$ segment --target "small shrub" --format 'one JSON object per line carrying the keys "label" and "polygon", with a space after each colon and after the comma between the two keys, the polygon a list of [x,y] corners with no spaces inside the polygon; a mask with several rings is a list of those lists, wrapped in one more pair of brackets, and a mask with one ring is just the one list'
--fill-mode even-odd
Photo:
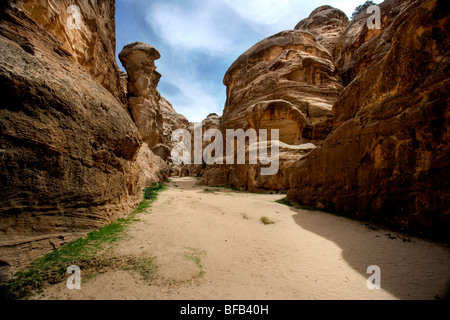
{"label": "small shrub", "polygon": [[363,4],[355,8],[355,10],[352,15],[351,20],[355,19],[358,15],[360,13],[365,10],[369,7],[373,5],[376,5],[373,1],[369,0]]}
{"label": "small shrub", "polygon": [[265,217],[261,217],[260,221],[265,225],[275,224],[275,222],[274,222],[267,217],[263,216]]}
{"label": "small shrub", "polygon": [[145,188],[144,191],[144,200],[149,200],[153,201],[156,200],[156,199],[158,192],[165,190],[167,188],[163,183],[159,182],[159,183],[151,187]]}

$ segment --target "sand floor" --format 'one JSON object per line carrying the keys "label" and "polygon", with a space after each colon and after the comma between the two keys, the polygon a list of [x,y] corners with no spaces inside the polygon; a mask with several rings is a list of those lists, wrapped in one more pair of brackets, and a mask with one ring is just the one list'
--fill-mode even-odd
{"label": "sand floor", "polygon": [[[242,193],[223,188],[196,187],[194,178],[175,178],[169,183],[170,189],[161,193],[148,212],[139,214],[134,222],[127,227],[125,236],[106,254],[117,259],[133,257],[134,261],[151,261],[158,267],[147,280],[134,269],[114,268],[85,280],[82,272],[82,290],[69,290],[64,283],[47,288],[37,299],[94,299],[195,300],[286,300],[409,299],[435,299],[435,295],[444,296],[450,280],[450,251],[448,246],[380,229],[371,230],[367,224],[326,213],[296,209],[274,202],[285,196],[279,195]],[[381,273],[381,289],[369,290],[367,286],[367,268],[372,265],[380,266]],[[275,224],[265,225],[259,219],[266,216]]]}

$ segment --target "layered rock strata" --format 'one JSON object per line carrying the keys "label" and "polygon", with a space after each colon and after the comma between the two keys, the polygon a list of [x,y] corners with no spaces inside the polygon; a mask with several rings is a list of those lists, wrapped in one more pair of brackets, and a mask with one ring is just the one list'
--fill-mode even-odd
{"label": "layered rock strata", "polygon": [[159,143],[161,132],[162,134],[162,117],[159,103],[160,99],[160,95],[157,90],[157,86],[161,76],[156,70],[155,61],[160,58],[160,54],[155,48],[148,44],[140,42],[135,42],[124,47],[119,56],[122,63],[128,74],[127,85],[128,108],[134,121],[139,129],[144,141],[148,144],[151,149]]}
{"label": "layered rock strata", "polygon": [[[114,43],[114,3],[109,1],[104,3],[82,1],[76,2],[82,10],[83,21],[93,30],[90,34],[83,26],[79,29],[71,29],[58,18],[54,19],[59,11],[63,17],[67,9],[62,2],[42,1],[28,1],[2,6],[0,24],[0,77],[2,101],[0,111],[0,181],[3,194],[0,207],[0,272],[2,281],[10,277],[13,272],[35,258],[90,231],[129,214],[142,199],[142,188],[158,181],[168,174],[166,164],[152,153],[143,141],[138,129],[119,100],[119,77],[115,78],[114,51],[108,47]],[[97,46],[103,46],[103,52]]]}
{"label": "layered rock strata", "polygon": [[309,31],[316,37],[317,41],[325,47],[331,55],[333,55],[337,43],[342,33],[349,23],[348,18],[345,13],[338,9],[328,6],[321,6],[312,12],[309,17],[300,21],[294,29],[297,30]]}
{"label": "layered rock strata", "polygon": [[450,229],[450,212],[447,206],[450,195],[450,185],[448,180],[450,161],[448,156],[450,143],[449,120],[450,111],[449,76],[449,41],[448,26],[450,17],[444,6],[444,1],[430,0],[426,1],[386,1],[380,5],[382,16],[382,29],[368,30],[366,23],[369,14],[362,13],[349,25],[336,45],[336,63],[340,68],[346,86],[333,108],[333,132],[321,146],[293,165],[288,176],[292,189],[288,194],[289,199],[317,207],[341,212],[349,215],[384,223],[429,235],[447,237]]}
{"label": "layered rock strata", "polygon": [[[302,29],[281,32],[258,43],[237,59],[228,70],[224,78],[224,83],[227,87],[227,99],[220,128],[224,135],[227,129],[254,129],[258,133],[260,129],[279,130],[280,156],[280,170],[277,175],[268,177],[260,175],[261,165],[229,165],[211,166],[207,169],[200,182],[209,185],[231,185],[238,188],[254,191],[269,190],[286,190],[290,186],[285,178],[287,169],[297,160],[325,139],[332,130],[332,106],[337,100],[342,87],[338,73],[329,50],[319,42],[310,30]],[[344,20],[333,30],[333,36],[326,37],[325,31],[321,39],[334,38],[338,29],[342,31],[344,25],[349,21],[344,19],[345,14],[335,9],[331,12]],[[312,27],[310,22],[306,27]],[[324,43],[329,46],[330,41]]]}
{"label": "layered rock strata", "polygon": [[342,88],[331,55],[316,39],[311,33],[299,30],[283,31],[266,39],[257,44],[237,59],[228,70],[224,78],[224,83],[227,88],[227,99],[221,124],[221,128],[226,129],[240,128],[245,130],[251,128],[256,130],[278,128],[280,132],[280,141],[290,144],[300,144],[304,142],[321,141],[330,133],[332,126],[332,116],[331,109]]}
{"label": "layered rock strata", "polygon": [[75,62],[90,72],[100,84],[108,90],[119,101],[124,102],[125,98],[120,90],[120,73],[115,56],[116,49],[115,26],[115,0],[109,0],[34,0],[8,0],[12,5],[21,10],[32,19],[56,40],[59,42],[59,49],[71,58]]}

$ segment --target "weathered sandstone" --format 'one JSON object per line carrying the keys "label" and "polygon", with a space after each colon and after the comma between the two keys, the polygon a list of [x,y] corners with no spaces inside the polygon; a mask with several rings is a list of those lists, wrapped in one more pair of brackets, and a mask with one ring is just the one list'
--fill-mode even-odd
{"label": "weathered sandstone", "polygon": [[[94,31],[98,23],[98,31],[89,33],[82,28],[78,37],[63,28],[59,19],[52,20],[58,10],[67,10],[60,2],[23,2],[24,10],[19,6],[2,6],[0,24],[0,88],[2,99],[0,111],[0,181],[3,194],[0,207],[0,277],[4,282],[16,270],[40,255],[97,228],[129,214],[142,199],[142,188],[148,183],[152,183],[168,174],[167,167],[159,167],[161,159],[153,155],[146,145],[142,148],[142,139],[138,129],[127,112],[118,100],[119,90],[115,83],[114,50],[110,56],[108,44],[114,44],[114,6],[112,2],[99,3],[83,1],[77,2],[85,14],[83,19]],[[76,41],[72,52],[65,46],[72,41]],[[96,47],[106,45],[101,51]],[[102,32],[112,32],[107,35]]]}
{"label": "weathered sandstone", "polygon": [[260,129],[279,130],[279,140],[284,146],[280,151],[280,170],[277,175],[268,177],[260,175],[261,165],[243,165],[209,166],[199,183],[210,185],[230,185],[237,188],[253,191],[270,190],[286,190],[289,184],[285,178],[287,170],[294,161],[300,158],[326,138],[332,129],[332,106],[337,100],[342,87],[338,73],[330,53],[309,30],[292,30],[282,32],[264,40],[254,46],[236,60],[228,70],[224,78],[224,83],[227,87],[227,98],[223,117],[220,123],[220,130],[225,134],[226,129],[255,129],[258,133]]}
{"label": "weathered sandstone", "polygon": [[[186,129],[190,132],[191,140],[191,164],[185,164],[180,166],[180,176],[198,176],[202,175],[207,166],[203,158],[201,164],[195,164],[194,154],[195,152],[195,125],[201,125],[201,133],[202,137],[208,130],[213,129],[219,129],[220,125],[221,117],[217,115],[211,115],[206,118],[200,123],[190,123]],[[202,152],[211,142],[202,140],[201,148]]]}
{"label": "weathered sandstone", "polygon": [[368,14],[360,14],[346,29],[336,46],[336,62],[343,74],[345,88],[333,108],[333,133],[316,149],[293,165],[288,176],[292,189],[288,194],[289,199],[317,207],[338,211],[345,214],[384,223],[433,236],[447,237],[450,226],[450,212],[447,205],[450,198],[449,167],[450,142],[449,121],[450,110],[449,77],[449,36],[447,27],[450,17],[444,7],[444,1],[430,0],[426,1],[385,1],[382,5],[382,30],[369,30],[366,25]]}
{"label": "weathered sandstone", "polygon": [[[14,5],[19,8],[59,42],[59,49],[69,56],[72,60],[89,71],[101,85],[120,101],[123,102],[125,98],[120,90],[120,79],[119,70],[115,56],[116,49],[115,26],[115,5],[114,0],[39,0],[8,0]],[[79,16],[76,10],[70,9],[75,4],[79,9]]]}
{"label": "weathered sandstone", "polygon": [[162,118],[159,105],[160,95],[157,90],[157,86],[161,75],[156,71],[156,67],[154,61],[160,58],[160,53],[153,47],[148,44],[140,42],[135,42],[124,47],[119,57],[128,75],[128,107],[143,139],[151,149],[159,142],[162,129]]}
{"label": "weathered sandstone", "polygon": [[164,145],[169,151],[169,156],[166,160],[170,159],[170,151],[172,150],[174,143],[171,138],[174,131],[178,129],[185,129],[189,127],[189,121],[182,115],[176,112],[172,105],[163,97],[159,101],[160,110],[162,117],[163,124],[162,127],[162,131],[160,140],[160,144]]}
{"label": "weathered sandstone", "polygon": [[331,109],[342,88],[331,55],[316,39],[310,32],[292,30],[279,33],[264,40],[254,46],[236,60],[228,70],[224,78],[224,83],[227,87],[227,99],[221,124],[221,129],[231,129],[240,128],[246,130],[251,127],[256,130],[278,128],[280,132],[280,140],[289,144],[300,144],[304,142],[321,141],[330,133],[332,126],[332,118]]}
{"label": "weathered sandstone", "polygon": [[325,47],[331,55],[333,55],[336,44],[342,33],[348,24],[349,22],[348,18],[345,13],[338,9],[328,6],[321,6],[312,12],[309,17],[299,22],[295,28],[297,30],[309,31],[316,37],[317,41]]}

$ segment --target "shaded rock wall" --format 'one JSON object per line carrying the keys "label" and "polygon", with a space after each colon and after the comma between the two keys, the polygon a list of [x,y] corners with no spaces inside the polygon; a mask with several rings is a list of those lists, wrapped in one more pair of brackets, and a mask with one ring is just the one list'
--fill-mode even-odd
{"label": "shaded rock wall", "polygon": [[450,226],[450,212],[446,205],[450,199],[449,184],[449,101],[449,58],[448,9],[444,9],[444,1],[430,0],[426,1],[385,1],[382,5],[382,30],[368,30],[366,23],[367,15],[361,14],[349,25],[336,46],[336,63],[341,69],[346,86],[333,108],[333,132],[321,146],[293,165],[288,176],[292,189],[288,194],[288,199],[314,206],[338,211],[346,214],[389,224],[409,230],[447,237]]}

